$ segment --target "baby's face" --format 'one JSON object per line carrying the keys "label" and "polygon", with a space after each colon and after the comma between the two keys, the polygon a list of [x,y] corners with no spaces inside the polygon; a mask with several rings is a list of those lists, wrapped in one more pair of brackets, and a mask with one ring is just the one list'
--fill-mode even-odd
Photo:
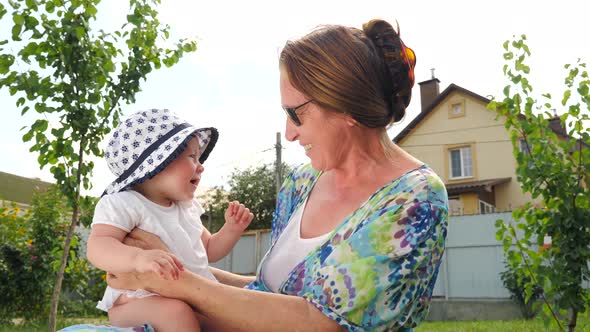
{"label": "baby's face", "polygon": [[200,154],[198,140],[195,136],[188,143],[186,149],[171,163],[161,172],[145,184],[154,189],[152,192],[157,192],[157,203],[164,202],[168,202],[167,206],[170,202],[177,201],[189,201],[193,199],[197,187],[200,181],[204,168],[198,160]]}

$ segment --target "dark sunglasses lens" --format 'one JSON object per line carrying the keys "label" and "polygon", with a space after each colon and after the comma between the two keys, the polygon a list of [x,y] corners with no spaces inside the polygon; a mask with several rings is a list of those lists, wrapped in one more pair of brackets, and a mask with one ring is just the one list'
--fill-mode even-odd
{"label": "dark sunglasses lens", "polygon": [[291,108],[284,108],[284,110],[291,120],[296,126],[300,126],[301,124],[301,123],[295,111],[295,109]]}

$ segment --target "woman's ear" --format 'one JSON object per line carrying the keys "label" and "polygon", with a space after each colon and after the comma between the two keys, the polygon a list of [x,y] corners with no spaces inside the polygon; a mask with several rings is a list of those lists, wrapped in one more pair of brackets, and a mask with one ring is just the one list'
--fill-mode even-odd
{"label": "woman's ear", "polygon": [[347,114],[345,117],[346,124],[350,127],[355,127],[359,125],[359,124],[352,116]]}

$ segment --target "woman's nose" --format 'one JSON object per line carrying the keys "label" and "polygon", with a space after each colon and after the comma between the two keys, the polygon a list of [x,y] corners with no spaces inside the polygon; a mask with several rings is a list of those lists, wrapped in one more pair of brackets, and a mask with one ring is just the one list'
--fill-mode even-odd
{"label": "woman's nose", "polygon": [[287,117],[286,121],[285,136],[286,140],[291,142],[297,139],[297,128],[291,119]]}

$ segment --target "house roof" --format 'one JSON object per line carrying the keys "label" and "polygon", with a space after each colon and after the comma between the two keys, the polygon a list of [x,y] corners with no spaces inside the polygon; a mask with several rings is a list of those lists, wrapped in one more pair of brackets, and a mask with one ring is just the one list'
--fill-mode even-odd
{"label": "house roof", "polygon": [[449,195],[475,191],[483,189],[487,191],[491,191],[491,188],[496,185],[508,182],[511,180],[511,177],[504,178],[498,178],[483,180],[466,182],[447,184],[445,186]]}
{"label": "house roof", "polygon": [[427,106],[393,139],[393,143],[398,143],[410,133],[432,110],[448,96],[453,92],[456,91],[466,94],[480,100],[484,103],[488,104],[491,100],[473,92],[457,85],[452,83],[441,93],[433,100],[431,104]]}
{"label": "house roof", "polygon": [[34,191],[44,190],[53,184],[36,179],[28,178],[12,174],[3,172],[0,171],[0,200],[10,201],[30,205]]}
{"label": "house roof", "polygon": [[[470,96],[487,104],[488,104],[491,100],[469,90],[455,84],[451,83],[448,87],[433,100],[430,105],[427,105],[404,129],[393,138],[393,142],[397,144],[402,140],[439,104],[454,91],[456,91]],[[549,127],[559,136],[565,138],[569,138],[567,132],[563,126],[562,126],[560,118],[557,116],[549,120]],[[590,146],[578,138],[576,148],[577,149],[579,144],[581,144],[586,148],[590,147]],[[519,117],[524,118],[524,114],[520,114]]]}

